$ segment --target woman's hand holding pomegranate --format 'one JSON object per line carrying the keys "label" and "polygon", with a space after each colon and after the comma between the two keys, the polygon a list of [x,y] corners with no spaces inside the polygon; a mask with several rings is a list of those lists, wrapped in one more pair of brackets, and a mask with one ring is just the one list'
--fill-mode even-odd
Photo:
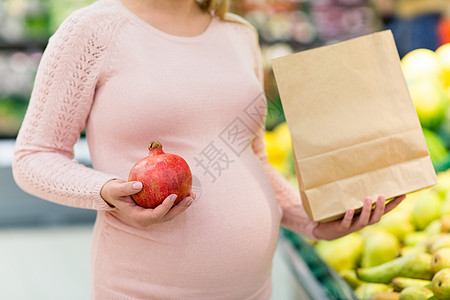
{"label": "woman's hand holding pomegranate", "polygon": [[118,179],[113,179],[104,184],[101,191],[101,197],[111,206],[116,208],[132,222],[141,227],[146,227],[153,224],[169,221],[186,210],[192,203],[195,199],[195,194],[191,193],[190,195],[174,206],[174,202],[176,201],[176,195],[174,194],[168,196],[161,204],[154,208],[145,208],[137,205],[130,196],[137,193],[142,189],[142,183],[137,181],[131,182]]}

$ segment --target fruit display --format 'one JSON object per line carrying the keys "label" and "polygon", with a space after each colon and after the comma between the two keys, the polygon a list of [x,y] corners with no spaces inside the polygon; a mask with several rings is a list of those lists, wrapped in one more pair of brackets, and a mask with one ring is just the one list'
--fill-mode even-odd
{"label": "fruit display", "polygon": [[434,187],[409,194],[406,199],[399,206],[389,213],[383,216],[380,222],[366,227],[359,231],[333,241],[320,241],[313,243],[317,253],[332,268],[341,275],[354,290],[356,295],[361,299],[450,299],[450,184],[450,170],[438,174],[438,184]]}
{"label": "fruit display", "polygon": [[402,68],[409,90],[411,97],[424,132],[425,138],[432,161],[437,171],[444,170],[448,168],[450,157],[449,151],[450,147],[450,44],[444,44],[435,51],[424,49],[417,49],[410,52],[401,59]]}
{"label": "fruit display", "polygon": [[162,203],[170,194],[177,194],[176,204],[189,195],[192,187],[192,174],[188,164],[181,156],[164,152],[161,143],[157,141],[152,141],[149,146],[149,155],[136,163],[130,171],[128,181],[139,181],[143,183],[143,187],[140,192],[131,196],[136,203],[142,207],[153,208]]}

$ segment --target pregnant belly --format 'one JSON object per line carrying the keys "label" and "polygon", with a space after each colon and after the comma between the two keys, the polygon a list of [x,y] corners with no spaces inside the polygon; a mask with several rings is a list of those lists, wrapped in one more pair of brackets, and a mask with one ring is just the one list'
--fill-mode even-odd
{"label": "pregnant belly", "polygon": [[[99,279],[111,288],[119,289],[124,293],[132,292],[143,297],[157,291],[162,295],[167,292],[177,290],[184,294],[184,298],[205,296],[205,299],[213,299],[211,295],[227,295],[222,299],[243,299],[253,294],[265,284],[270,276],[273,255],[277,244],[280,220],[280,214],[270,185],[253,177],[242,178],[242,172],[240,180],[233,180],[231,185],[226,183],[226,178],[219,184],[213,186],[203,183],[202,194],[187,211],[168,222],[150,227],[145,230],[135,230],[123,223],[114,214],[108,213],[105,219],[97,255],[98,260],[96,273],[108,277]],[[113,270],[122,270],[134,284],[132,290],[123,282],[121,273]]]}

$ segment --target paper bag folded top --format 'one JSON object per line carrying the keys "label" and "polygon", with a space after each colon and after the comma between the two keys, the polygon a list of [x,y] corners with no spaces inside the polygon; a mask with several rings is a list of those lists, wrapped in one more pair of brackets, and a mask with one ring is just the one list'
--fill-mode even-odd
{"label": "paper bag folded top", "polygon": [[400,61],[391,31],[382,31],[346,41],[274,59],[272,64],[288,127],[291,134],[296,168],[302,201],[307,212],[314,221],[328,221],[341,218],[348,208],[360,209],[366,196],[372,196],[374,202],[379,194],[383,194],[390,198],[431,186],[437,182],[435,171],[431,162],[421,127],[402,72]]}

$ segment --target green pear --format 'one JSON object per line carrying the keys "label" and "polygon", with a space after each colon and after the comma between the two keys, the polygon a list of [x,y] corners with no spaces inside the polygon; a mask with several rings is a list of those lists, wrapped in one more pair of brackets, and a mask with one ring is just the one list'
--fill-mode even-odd
{"label": "green pear", "polygon": [[439,196],[436,191],[429,189],[420,192],[417,200],[411,213],[412,220],[417,230],[424,230],[428,224],[437,219],[441,217],[441,200]]}
{"label": "green pear", "polygon": [[447,171],[438,173],[437,175],[438,183],[431,188],[436,191],[442,199],[444,199],[450,186],[450,173],[447,169]]}
{"label": "green pear", "polygon": [[358,287],[355,291],[356,296],[360,299],[363,300],[368,300],[374,295],[381,292],[390,292],[392,291],[392,287],[386,284],[376,283],[364,283]]}
{"label": "green pear", "polygon": [[440,234],[441,232],[442,223],[441,219],[437,219],[428,224],[424,231],[430,236],[432,236]]}
{"label": "green pear", "polygon": [[426,232],[422,231],[415,231],[405,235],[404,240],[404,245],[407,246],[414,246],[419,243],[427,240],[429,237]]}
{"label": "green pear", "polygon": [[396,237],[391,233],[382,229],[378,229],[373,231],[370,235],[365,238],[363,245],[363,250],[361,260],[361,265],[363,268],[376,266],[384,263],[390,261],[398,256],[400,249],[400,243]]}
{"label": "green pear", "polygon": [[428,250],[429,253],[433,254],[440,249],[445,248],[450,248],[450,234],[448,233],[444,234],[442,234],[437,236],[435,239],[431,239],[429,243]]}
{"label": "green pear", "polygon": [[354,291],[358,286],[359,286],[364,283],[364,282],[359,279],[357,275],[355,270],[351,270],[347,269],[349,270],[342,270],[339,274],[349,285]]}
{"label": "green pear", "polygon": [[435,274],[441,270],[446,268],[450,268],[450,248],[442,248],[433,253],[432,258],[431,267],[434,274]]}
{"label": "green pear", "polygon": [[397,277],[392,280],[392,284],[394,289],[394,291],[399,291],[399,292],[408,287],[411,286],[427,287],[431,284],[431,280],[416,279],[404,277]]}
{"label": "green pear", "polygon": [[427,300],[428,298],[433,296],[433,292],[427,288],[418,286],[410,286],[408,287],[407,287],[401,291],[399,296],[399,300]]}
{"label": "green pear", "polygon": [[393,260],[374,267],[366,268],[358,268],[357,271],[358,277],[363,280],[369,282],[384,283],[388,284],[396,277],[406,277],[419,279],[430,280],[433,274],[431,268],[431,255],[427,253],[418,253],[396,258]]}
{"label": "green pear", "polygon": [[359,262],[362,250],[363,239],[358,232],[355,232],[335,240],[329,241],[321,240],[315,245],[315,249],[318,255],[331,267],[338,273],[343,270],[348,269],[354,269]]}
{"label": "green pear", "polygon": [[435,274],[432,280],[431,288],[433,292],[435,297],[439,300],[446,300],[450,299],[450,268],[446,268],[441,270]]}
{"label": "green pear", "polygon": [[419,243],[413,246],[406,246],[401,248],[400,251],[400,256],[405,256],[410,255],[416,253],[420,253],[427,252],[426,242],[424,240],[423,242],[419,242]]}
{"label": "green pear", "polygon": [[399,295],[401,295],[397,292],[380,292],[373,295],[368,299],[371,300],[399,300]]}
{"label": "green pear", "polygon": [[411,217],[409,213],[405,211],[398,211],[394,210],[388,214],[384,215],[378,224],[379,228],[383,229],[388,231],[397,237],[399,241],[403,241],[406,235],[414,231],[415,229],[414,225],[412,222]]}

